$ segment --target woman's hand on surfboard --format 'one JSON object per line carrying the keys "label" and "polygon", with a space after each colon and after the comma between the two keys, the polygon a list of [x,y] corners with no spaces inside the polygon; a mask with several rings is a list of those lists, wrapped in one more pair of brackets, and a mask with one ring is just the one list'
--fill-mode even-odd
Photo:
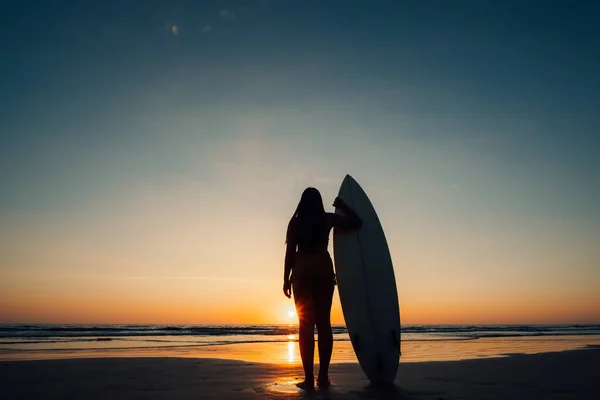
{"label": "woman's hand on surfboard", "polygon": [[291,283],[290,279],[285,279],[284,281],[283,290],[284,294],[287,298],[291,298]]}
{"label": "woman's hand on surfboard", "polygon": [[[336,216],[338,220],[337,225],[343,229],[357,229],[361,228],[363,223],[361,218],[358,215],[344,200],[339,197],[336,197],[333,204],[333,207],[341,209],[346,216],[342,217]],[[335,222],[333,226],[336,226]],[[345,220],[348,222],[343,222]]]}
{"label": "woman's hand on surfboard", "polygon": [[346,204],[343,199],[339,198],[341,197],[336,197],[333,203],[333,207],[337,208],[341,208],[345,206],[346,206]]}

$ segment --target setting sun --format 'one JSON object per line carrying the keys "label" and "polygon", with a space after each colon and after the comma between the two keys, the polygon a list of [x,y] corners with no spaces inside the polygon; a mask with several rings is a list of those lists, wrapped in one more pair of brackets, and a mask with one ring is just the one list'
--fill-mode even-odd
{"label": "setting sun", "polygon": [[287,312],[288,318],[294,318],[296,316],[296,312],[292,310],[291,310]]}

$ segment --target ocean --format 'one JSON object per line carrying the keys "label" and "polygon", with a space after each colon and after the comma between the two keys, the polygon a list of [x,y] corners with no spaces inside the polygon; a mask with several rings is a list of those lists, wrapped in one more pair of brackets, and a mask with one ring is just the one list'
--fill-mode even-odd
{"label": "ocean", "polygon": [[[29,351],[57,351],[66,350],[73,352],[95,349],[100,350],[128,350],[149,348],[174,349],[181,347],[187,348],[236,344],[282,342],[297,342],[297,325],[82,325],[8,324],[1,324],[0,329],[0,355],[9,352],[25,353]],[[401,342],[472,341],[488,338],[534,338],[600,336],[600,325],[403,325]],[[333,325],[334,341],[341,342],[350,341],[344,325]]]}

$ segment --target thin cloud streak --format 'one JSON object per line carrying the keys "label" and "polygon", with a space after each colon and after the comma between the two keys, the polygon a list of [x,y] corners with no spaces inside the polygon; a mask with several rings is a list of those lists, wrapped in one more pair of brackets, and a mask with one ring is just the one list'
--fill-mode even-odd
{"label": "thin cloud streak", "polygon": [[[237,280],[241,277],[227,276],[123,276],[118,278],[134,280],[217,280],[221,281],[226,280]],[[252,279],[252,278],[244,277],[243,280]]]}
{"label": "thin cloud streak", "polygon": [[227,10],[221,10],[219,13],[224,19],[233,20],[235,19],[235,16],[231,11]]}

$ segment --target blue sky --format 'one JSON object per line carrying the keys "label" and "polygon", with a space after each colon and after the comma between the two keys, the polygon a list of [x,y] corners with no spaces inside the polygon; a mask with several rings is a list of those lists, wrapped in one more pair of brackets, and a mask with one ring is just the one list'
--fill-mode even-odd
{"label": "blue sky", "polygon": [[[565,284],[573,297],[585,292],[597,304],[600,226],[600,140],[598,130],[600,115],[600,30],[597,25],[600,8],[591,2],[393,1],[379,2],[205,1],[57,2],[6,3],[0,41],[0,180],[1,268],[13,280],[30,287],[17,270],[46,271],[57,276],[83,270],[123,271],[151,260],[150,274],[188,276],[215,272],[209,266],[218,263],[224,276],[251,275],[279,282],[284,228],[304,186],[316,185],[331,202],[345,173],[351,173],[368,192],[384,224],[399,277],[400,293],[409,303],[429,294],[433,274],[462,288],[497,290],[498,296],[517,287],[537,287],[549,296]],[[221,251],[224,242],[256,257],[252,272],[239,267],[239,260]],[[466,276],[477,277],[469,287]],[[501,285],[495,275],[507,276]],[[205,244],[211,237],[219,246]]]}

